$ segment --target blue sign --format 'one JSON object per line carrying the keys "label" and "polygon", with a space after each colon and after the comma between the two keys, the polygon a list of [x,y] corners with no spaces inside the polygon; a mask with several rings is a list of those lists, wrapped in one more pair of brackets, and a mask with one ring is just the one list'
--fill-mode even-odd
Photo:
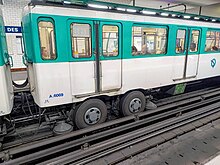
{"label": "blue sign", "polygon": [[215,58],[211,60],[211,67],[214,68],[215,67],[217,62]]}
{"label": "blue sign", "polygon": [[5,26],[5,32],[8,33],[22,33],[21,27],[19,26]]}

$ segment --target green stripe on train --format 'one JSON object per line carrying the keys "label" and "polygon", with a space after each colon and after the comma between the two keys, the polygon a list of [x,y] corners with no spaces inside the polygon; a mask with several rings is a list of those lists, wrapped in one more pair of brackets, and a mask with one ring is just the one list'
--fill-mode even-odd
{"label": "green stripe on train", "polygon": [[2,16],[0,16],[0,66],[2,66],[6,63],[8,62],[8,54],[7,47],[6,38],[5,31],[4,22]]}
{"label": "green stripe on train", "polygon": [[[122,59],[145,58],[153,58],[171,56],[186,56],[183,54],[175,54],[176,46],[176,33],[179,28],[199,28],[202,30],[200,44],[199,53],[204,55],[210,52],[205,52],[206,33],[208,29],[207,27],[185,26],[175,25],[171,24],[145,23],[126,21],[106,19],[90,18],[77,17],[65,16],[54,15],[38,14],[29,14],[24,16],[22,20],[23,28],[23,34],[25,41],[25,53],[28,61],[36,63],[48,63],[67,62],[90,61],[96,60],[95,59],[94,53],[91,58],[87,58],[75,59],[72,57],[71,46],[70,28],[70,24],[76,20],[79,22],[93,22],[91,21],[107,22],[112,24],[117,23],[121,23],[122,27],[121,35],[119,37],[121,40],[121,46],[119,49],[119,56],[114,58],[106,58],[106,60]],[[146,25],[159,27],[164,26],[168,28],[168,38],[167,53],[163,55],[156,55],[136,56],[132,56],[131,51],[132,33],[132,29],[133,25]],[[55,34],[56,46],[57,58],[54,60],[43,60],[41,57],[39,36],[38,27],[38,23],[39,19],[44,19],[42,18],[46,18],[52,19],[55,25]],[[93,43],[92,42],[93,48],[93,53],[95,42],[95,34],[93,31],[92,35]],[[212,53],[220,53],[220,52],[211,52]],[[92,31],[94,28],[92,25]]]}

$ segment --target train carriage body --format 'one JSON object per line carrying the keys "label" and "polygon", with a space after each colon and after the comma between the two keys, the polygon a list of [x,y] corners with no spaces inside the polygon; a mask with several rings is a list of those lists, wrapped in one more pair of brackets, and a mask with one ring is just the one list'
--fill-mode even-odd
{"label": "train carriage body", "polygon": [[0,55],[0,91],[1,95],[0,102],[0,116],[10,114],[13,106],[13,90],[11,76],[11,72],[9,62],[9,57],[7,49],[6,38],[4,26],[4,20],[3,22],[2,12],[0,15]]}
{"label": "train carriage body", "polygon": [[[34,5],[30,5],[25,8],[22,21],[28,67],[29,79],[32,93],[36,103],[41,107],[47,107],[83,101],[88,98],[102,95],[113,96],[119,95],[135,89],[149,89],[208,78],[215,77],[220,75],[220,53],[219,49],[214,48],[212,44],[212,37],[220,34],[219,23],[204,22],[193,20],[168,18],[164,17],[157,17],[118,12],[112,12],[97,10],[89,10],[85,8],[67,8],[60,6]],[[148,50],[144,50],[144,43],[146,46]],[[210,40],[206,41],[209,36]]]}

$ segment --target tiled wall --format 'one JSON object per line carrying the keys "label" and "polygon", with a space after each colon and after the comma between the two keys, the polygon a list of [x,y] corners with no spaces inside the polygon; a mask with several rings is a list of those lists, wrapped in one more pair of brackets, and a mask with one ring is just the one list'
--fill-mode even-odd
{"label": "tiled wall", "polygon": [[[4,18],[5,26],[21,26],[21,22],[22,12],[23,7],[27,5],[29,2],[29,0],[4,0],[4,5],[1,5],[1,7],[3,14]],[[11,33],[7,33],[6,35],[9,53],[11,56],[12,54],[14,64],[13,68],[21,68],[25,67],[22,62],[22,55],[24,55],[18,52],[20,52],[18,49],[18,38],[17,40],[16,36],[21,36],[21,33],[17,33],[15,34]]]}

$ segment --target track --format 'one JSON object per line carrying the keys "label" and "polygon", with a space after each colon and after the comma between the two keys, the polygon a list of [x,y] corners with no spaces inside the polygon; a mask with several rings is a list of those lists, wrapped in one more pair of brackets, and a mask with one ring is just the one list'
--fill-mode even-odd
{"label": "track", "polygon": [[[10,148],[0,153],[1,160],[5,160],[5,164],[72,164],[85,164],[96,160],[105,156],[109,156],[123,150],[128,150],[127,155],[119,156],[114,161],[109,163],[115,163],[127,158],[128,156],[133,155],[184,133],[213,120],[220,118],[220,88],[216,89],[194,93],[186,94],[181,97],[176,97],[159,101],[158,102],[159,108],[136,115],[123,118],[112,121],[93,127],[73,132],[65,135],[59,136],[13,148]],[[145,141],[160,136],[163,134],[164,138],[160,138],[160,140],[153,145],[146,145]],[[180,131],[180,127],[186,127],[188,123],[192,127],[188,127],[185,131]],[[208,116],[210,117],[204,120],[207,122],[198,122],[198,120],[203,120]],[[194,125],[190,124],[193,122],[195,123]]]}

